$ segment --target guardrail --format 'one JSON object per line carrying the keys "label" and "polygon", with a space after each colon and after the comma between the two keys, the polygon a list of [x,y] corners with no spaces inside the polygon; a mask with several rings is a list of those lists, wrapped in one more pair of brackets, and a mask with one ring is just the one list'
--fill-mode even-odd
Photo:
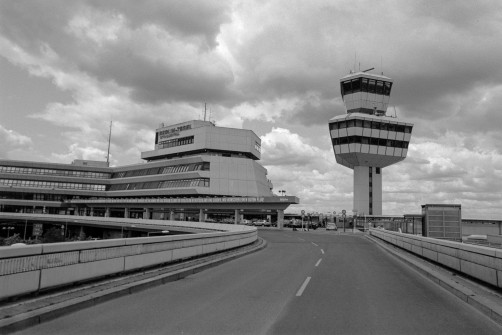
{"label": "guardrail", "polygon": [[[70,242],[30,245],[15,247],[0,247],[0,300],[41,291],[78,282],[143,268],[234,248],[252,243],[257,240],[257,230],[253,227],[207,223],[192,223],[181,221],[169,221],[141,220],[145,223],[153,224],[167,228],[181,227],[212,230],[211,232],[197,234],[101,240],[93,241]],[[80,221],[86,217],[78,217]],[[88,218],[96,221],[96,217]],[[106,223],[110,221],[105,219]]]}
{"label": "guardrail", "polygon": [[502,288],[502,250],[450,241],[400,233],[378,229],[370,229],[370,235],[374,236],[387,242],[407,250],[413,253],[475,278],[491,285]]}

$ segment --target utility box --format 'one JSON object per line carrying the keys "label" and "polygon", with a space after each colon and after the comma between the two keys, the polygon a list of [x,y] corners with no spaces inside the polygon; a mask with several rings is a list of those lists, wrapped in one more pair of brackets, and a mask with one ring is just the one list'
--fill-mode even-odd
{"label": "utility box", "polygon": [[422,235],[428,237],[462,242],[461,209],[461,205],[453,204],[427,204],[422,206]]}

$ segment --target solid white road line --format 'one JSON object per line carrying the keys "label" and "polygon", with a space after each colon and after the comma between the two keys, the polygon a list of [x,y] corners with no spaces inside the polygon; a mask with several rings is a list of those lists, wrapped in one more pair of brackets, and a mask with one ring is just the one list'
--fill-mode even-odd
{"label": "solid white road line", "polygon": [[318,267],[322,260],[322,259],[323,258],[319,259],[315,265],[315,267]]}
{"label": "solid white road line", "polygon": [[297,297],[301,296],[303,293],[303,292],[308,284],[311,278],[312,277],[307,277],[306,279],[296,294]]}
{"label": "solid white road line", "polygon": [[301,238],[297,238],[300,239],[298,240],[305,241],[305,240]]}
{"label": "solid white road line", "polygon": [[311,242],[314,246],[320,246],[316,244],[317,243]]}
{"label": "solid white road line", "polygon": [[325,253],[323,249],[321,249],[321,253],[324,254]]}

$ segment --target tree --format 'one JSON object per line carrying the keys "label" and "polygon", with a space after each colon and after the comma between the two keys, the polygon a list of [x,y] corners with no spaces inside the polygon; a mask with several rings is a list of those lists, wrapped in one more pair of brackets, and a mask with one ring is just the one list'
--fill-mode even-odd
{"label": "tree", "polygon": [[44,243],[49,243],[64,242],[65,238],[61,229],[54,227],[52,227],[43,234],[42,241]]}

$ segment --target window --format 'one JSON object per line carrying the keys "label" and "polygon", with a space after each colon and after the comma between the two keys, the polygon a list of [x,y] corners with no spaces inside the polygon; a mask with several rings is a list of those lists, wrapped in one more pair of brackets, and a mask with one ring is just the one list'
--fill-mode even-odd
{"label": "window", "polygon": [[388,96],[390,95],[392,83],[390,82],[384,82],[384,95]]}
{"label": "window", "polygon": [[383,90],[384,92],[383,86],[383,82],[381,81],[376,81],[376,93],[382,95],[383,95]]}
{"label": "window", "polygon": [[339,128],[342,129],[346,128],[347,126],[346,122],[345,121],[341,121],[340,123],[339,121]]}
{"label": "window", "polygon": [[371,128],[371,121],[367,120],[364,120],[363,125],[364,128]]}
{"label": "window", "polygon": [[363,127],[363,120],[357,119],[355,121],[355,126],[358,127]]}
{"label": "window", "polygon": [[349,81],[345,81],[347,82],[343,82],[341,86],[342,90],[342,96],[345,95],[352,93],[351,86],[351,82]]}
{"label": "window", "polygon": [[381,168],[380,167],[376,167],[376,174],[381,174]]}
{"label": "window", "polygon": [[362,78],[361,86],[361,90],[364,92],[368,92],[368,83],[369,79],[365,78]]}
{"label": "window", "polygon": [[371,127],[373,129],[380,129],[380,122],[373,121]]}
{"label": "window", "polygon": [[371,79],[369,81],[368,88],[368,92],[371,93],[376,93],[376,81]]}
{"label": "window", "polygon": [[404,132],[407,133],[411,133],[412,131],[412,127],[410,126],[405,126]]}
{"label": "window", "polygon": [[355,126],[355,120],[351,119],[353,120],[348,120],[347,123],[347,128],[350,128]]}
{"label": "window", "polygon": [[356,78],[358,79],[352,79],[351,84],[352,87],[351,88],[353,93],[362,91],[361,90],[361,78]]}

